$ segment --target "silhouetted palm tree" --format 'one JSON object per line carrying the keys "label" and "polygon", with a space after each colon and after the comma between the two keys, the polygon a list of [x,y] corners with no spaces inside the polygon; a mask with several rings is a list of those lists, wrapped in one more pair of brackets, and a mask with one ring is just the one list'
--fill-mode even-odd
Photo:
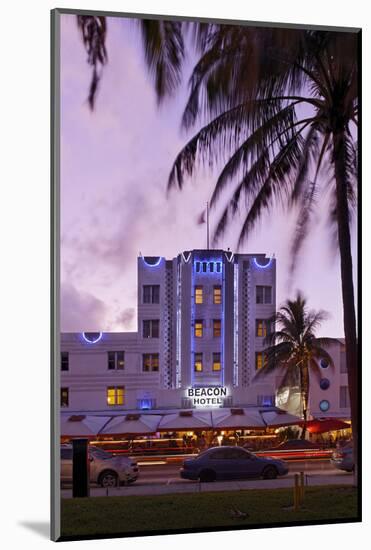
{"label": "silhouetted palm tree", "polygon": [[[280,202],[299,209],[297,226],[292,243],[292,268],[308,230],[319,192],[329,193],[331,200],[328,210],[329,220],[337,238],[340,254],[345,339],[353,434],[357,456],[358,419],[357,345],[350,230],[351,217],[356,205],[357,150],[355,137],[358,120],[358,75],[357,56],[360,33],[353,32],[302,30],[200,23],[193,24],[176,21],[159,21],[139,20],[148,66],[154,77],[159,101],[174,90],[181,78],[186,28],[190,29],[199,57],[191,76],[189,97],[182,119],[183,128],[190,129],[197,121],[204,125],[179,153],[170,172],[168,187],[182,187],[187,176],[192,175],[200,164],[207,163],[211,167],[218,167],[223,162],[210,202],[212,208],[229,190],[230,194],[214,235],[215,242],[222,235],[231,220],[239,213],[243,218],[237,246],[245,242],[256,222],[264,212]],[[105,35],[98,30],[90,30],[90,40],[84,39],[93,69],[92,87],[96,67],[101,61]],[[98,18],[90,18],[84,24],[100,27]],[[80,28],[85,28],[80,17]],[[103,37],[103,46],[98,40]]]}
{"label": "silhouetted palm tree", "polygon": [[[331,338],[316,338],[315,334],[321,323],[327,318],[327,314],[323,310],[317,311],[308,310],[306,300],[299,291],[294,301],[288,299],[272,319],[275,329],[266,336],[265,343],[268,347],[263,351],[264,355],[263,366],[256,372],[255,379],[263,377],[275,370],[284,371],[282,383],[290,385],[293,380],[298,381],[300,389],[303,420],[307,420],[310,385],[310,370],[320,378],[320,368],[318,363],[319,359],[325,359],[331,367],[335,367],[330,354],[322,347],[338,341]],[[304,424],[301,437],[305,438],[306,429]]]}

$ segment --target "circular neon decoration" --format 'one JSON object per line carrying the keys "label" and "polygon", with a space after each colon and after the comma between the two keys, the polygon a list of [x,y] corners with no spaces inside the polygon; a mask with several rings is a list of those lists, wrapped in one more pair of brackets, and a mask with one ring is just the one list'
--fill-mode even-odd
{"label": "circular neon decoration", "polygon": [[103,333],[101,332],[83,332],[82,335],[85,341],[90,344],[94,344],[100,341],[102,337]]}
{"label": "circular neon decoration", "polygon": [[322,412],[327,412],[329,410],[330,406],[330,404],[328,400],[323,400],[319,402],[319,407]]}
{"label": "circular neon decoration", "polygon": [[151,267],[157,267],[160,263],[162,259],[161,257],[143,257],[143,260],[145,264]]}
{"label": "circular neon decoration", "polygon": [[326,378],[322,378],[320,381],[320,387],[322,390],[326,390],[330,387],[330,383],[329,379]]}
{"label": "circular neon decoration", "polygon": [[329,364],[329,362],[325,359],[322,358],[320,361],[320,364],[321,368],[325,369],[328,368]]}
{"label": "circular neon decoration", "polygon": [[269,267],[270,266],[272,262],[272,258],[268,259],[268,262],[265,264],[261,264],[256,260],[258,259],[254,258],[254,262],[255,266],[261,269],[265,269]]}

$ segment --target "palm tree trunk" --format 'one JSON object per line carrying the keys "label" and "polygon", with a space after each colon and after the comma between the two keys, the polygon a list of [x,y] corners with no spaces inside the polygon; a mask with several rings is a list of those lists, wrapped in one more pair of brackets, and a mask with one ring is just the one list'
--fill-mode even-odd
{"label": "palm tree trunk", "polygon": [[350,397],[352,430],[353,436],[355,469],[357,469],[358,447],[358,407],[357,342],[353,279],[349,211],[346,181],[346,162],[345,137],[343,128],[333,134],[335,178],[336,186],[336,200],[338,235],[340,253],[344,327],[346,350],[346,358],[348,377],[348,385]]}
{"label": "palm tree trunk", "polygon": [[308,407],[309,389],[309,375],[308,366],[304,366],[300,371],[301,385],[302,407],[302,411],[304,423],[301,434],[300,438],[304,441],[306,434],[306,427]]}

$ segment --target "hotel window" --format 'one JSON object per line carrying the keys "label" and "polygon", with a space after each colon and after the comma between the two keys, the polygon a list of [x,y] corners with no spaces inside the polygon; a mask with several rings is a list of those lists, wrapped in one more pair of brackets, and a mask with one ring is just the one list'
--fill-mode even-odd
{"label": "hotel window", "polygon": [[195,321],[194,330],[194,336],[198,338],[204,337],[203,336],[203,320],[197,320]]}
{"label": "hotel window", "polygon": [[221,320],[219,319],[214,319],[213,322],[213,337],[220,337],[221,335]]}
{"label": "hotel window", "polygon": [[159,370],[159,355],[158,353],[155,353],[151,354],[144,354],[143,357],[143,372],[158,372]]}
{"label": "hotel window", "polygon": [[270,321],[266,319],[257,319],[256,322],[256,337],[266,337],[269,333],[270,335]]}
{"label": "hotel window", "polygon": [[203,287],[201,286],[196,286],[195,289],[195,303],[198,304],[202,304],[203,302]]}
{"label": "hotel window", "polygon": [[272,302],[272,287],[270,286],[256,286],[256,303],[259,304],[271,304]]}
{"label": "hotel window", "polygon": [[123,370],[125,365],[125,355],[124,351],[112,351],[108,352],[108,369],[111,370]]}
{"label": "hotel window", "polygon": [[143,288],[143,303],[146,304],[159,304],[160,289],[160,285],[144,285]]}
{"label": "hotel window", "polygon": [[340,351],[340,373],[347,373],[346,353],[345,351],[344,351]]}
{"label": "hotel window", "polygon": [[346,408],[350,407],[349,395],[348,386],[340,386],[340,408]]}
{"label": "hotel window", "polygon": [[143,323],[143,338],[159,338],[159,320],[144,320]]}
{"label": "hotel window", "polygon": [[61,389],[61,407],[68,407],[69,405],[69,388],[63,387]]}
{"label": "hotel window", "polygon": [[213,291],[213,303],[216,304],[221,304],[222,302],[222,293],[221,286],[219,285],[215,285]]}
{"label": "hotel window", "polygon": [[273,406],[275,403],[275,396],[273,395],[257,395],[257,405],[260,406]]}
{"label": "hotel window", "polygon": [[107,405],[111,406],[120,405],[124,405],[124,402],[125,390],[124,386],[116,386],[114,387],[108,387],[106,397],[107,395]]}
{"label": "hotel window", "polygon": [[67,352],[61,352],[61,370],[64,371],[68,371],[69,369],[69,353]]}
{"label": "hotel window", "polygon": [[219,273],[221,273],[222,269],[222,265],[221,262],[217,262],[216,265],[216,271]]}
{"label": "hotel window", "polygon": [[203,273],[206,273],[207,271],[207,262],[202,262],[202,269]]}
{"label": "hotel window", "polygon": [[220,371],[221,369],[221,353],[217,352],[219,353],[213,353],[213,361],[212,370],[215,371]]}
{"label": "hotel window", "polygon": [[264,363],[265,366],[267,361],[263,352],[256,352],[255,355],[255,366],[256,370],[258,370],[262,368]]}
{"label": "hotel window", "polygon": [[194,368],[195,372],[202,372],[203,370],[203,354],[201,353],[195,353],[194,358]]}

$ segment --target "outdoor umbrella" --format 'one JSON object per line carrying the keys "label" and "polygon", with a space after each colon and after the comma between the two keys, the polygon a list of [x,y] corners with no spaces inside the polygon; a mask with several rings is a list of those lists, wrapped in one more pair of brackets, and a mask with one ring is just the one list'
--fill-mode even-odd
{"label": "outdoor umbrella", "polygon": [[216,429],[248,429],[265,428],[266,426],[259,413],[259,409],[237,408],[233,409],[212,410],[212,417],[213,427]]}
{"label": "outdoor umbrella", "polygon": [[331,431],[335,431],[339,430],[348,429],[351,427],[350,424],[335,418],[319,418],[308,421],[306,424],[307,431],[313,434],[319,434]]}
{"label": "outdoor umbrella", "polygon": [[178,430],[182,430],[207,429],[212,428],[211,413],[207,412],[180,411],[179,413],[164,414],[158,428],[159,431]]}
{"label": "outdoor umbrella", "polygon": [[158,425],[161,419],[161,415],[131,414],[127,414],[125,415],[120,415],[113,417],[109,423],[105,426],[100,435],[140,435],[157,433]]}
{"label": "outdoor umbrella", "polygon": [[95,438],[106,424],[111,420],[110,416],[79,415],[62,415],[60,427],[60,432],[62,437],[85,438]]}
{"label": "outdoor umbrella", "polygon": [[300,418],[285,411],[278,409],[267,411],[259,411],[267,427],[278,427],[294,425],[299,425],[303,424],[303,420]]}

